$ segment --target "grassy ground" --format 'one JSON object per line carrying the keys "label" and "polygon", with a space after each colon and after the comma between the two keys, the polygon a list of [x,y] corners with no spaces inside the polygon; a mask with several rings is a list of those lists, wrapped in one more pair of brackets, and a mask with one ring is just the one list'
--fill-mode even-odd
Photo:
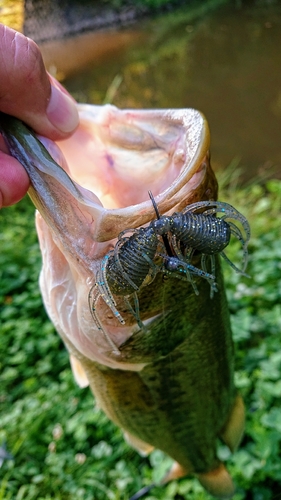
{"label": "grassy ground", "polygon": [[[143,486],[160,477],[170,461],[156,450],[149,458],[141,458],[123,440],[121,433],[93,404],[93,398],[88,389],[80,390],[74,383],[65,349],[44,312],[37,284],[40,265],[40,256],[34,229],[33,208],[27,199],[16,206],[1,211],[0,298],[1,339],[0,344],[0,445],[5,443],[13,458],[5,461],[0,470],[0,500],[107,500],[125,500]],[[248,217],[252,227],[248,272],[251,278],[240,277],[226,265],[225,274],[236,349],[236,382],[244,398],[247,409],[247,429],[241,448],[234,456],[230,456],[227,447],[220,447],[220,454],[225,459],[238,487],[234,500],[265,500],[281,498],[281,461],[280,453],[281,431],[281,304],[281,254],[280,225],[281,181],[270,180],[265,186],[257,185],[239,188],[233,182],[223,188],[219,199],[230,202]],[[206,500],[210,498],[194,479],[186,479],[169,484],[166,488],[155,488],[148,499]],[[234,243],[228,251],[234,260],[240,246]]]}

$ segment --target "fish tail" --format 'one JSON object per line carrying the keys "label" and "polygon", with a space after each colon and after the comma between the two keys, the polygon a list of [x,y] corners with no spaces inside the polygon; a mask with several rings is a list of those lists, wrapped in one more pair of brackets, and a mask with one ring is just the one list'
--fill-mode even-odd
{"label": "fish tail", "polygon": [[[231,499],[235,492],[235,488],[232,479],[224,465],[221,462],[218,467],[215,469],[206,473],[195,474],[193,473],[208,493],[219,499],[224,500]],[[166,474],[159,485],[164,485],[173,480],[176,480],[192,473],[178,463],[174,462],[170,470]],[[132,497],[129,500],[137,500],[145,495],[153,488],[157,485],[153,483],[149,487],[145,487]]]}
{"label": "fish tail", "polygon": [[200,474],[196,474],[196,476],[204,488],[212,495],[218,498],[223,499],[231,499],[235,492],[235,487],[233,483],[232,479],[224,465],[221,463],[217,468],[209,472]]}
{"label": "fish tail", "polygon": [[232,479],[224,465],[221,462],[218,467],[215,469],[206,473],[194,474],[194,472],[189,471],[176,462],[175,461],[171,468],[164,477],[161,482],[162,486],[172,480],[175,480],[188,475],[191,474],[195,475],[206,491],[215,497],[226,500],[231,498],[235,492],[235,487],[233,483]]}

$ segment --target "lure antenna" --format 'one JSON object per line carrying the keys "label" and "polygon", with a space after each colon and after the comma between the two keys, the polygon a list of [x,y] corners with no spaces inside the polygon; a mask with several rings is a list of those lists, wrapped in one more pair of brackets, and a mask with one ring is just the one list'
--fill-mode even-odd
{"label": "lure antenna", "polygon": [[151,191],[149,189],[148,193],[152,203],[154,209],[158,220],[159,218],[160,220],[160,215],[157,204],[156,203]]}
{"label": "lure antenna", "polygon": [[[170,246],[167,235],[165,234],[161,236],[166,250],[169,257],[173,257],[173,253]],[[151,191],[149,189],[148,193],[152,203],[154,209],[158,220],[159,220],[161,216],[160,215],[158,208],[158,207],[154,198]]]}

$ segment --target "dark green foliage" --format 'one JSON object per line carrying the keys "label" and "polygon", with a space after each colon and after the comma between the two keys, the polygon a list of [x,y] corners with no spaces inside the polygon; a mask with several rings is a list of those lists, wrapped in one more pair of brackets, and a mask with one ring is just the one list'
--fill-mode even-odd
{"label": "dark green foliage", "polygon": [[[236,342],[236,384],[240,389],[247,406],[247,418],[246,435],[241,448],[231,460],[237,483],[248,492],[247,498],[264,500],[278,497],[281,490],[281,376],[281,266],[280,221],[281,181],[270,180],[263,189],[259,184],[235,193],[235,206],[248,216],[252,226],[252,236],[250,244],[250,261],[247,271],[251,278],[242,278],[226,269],[226,277],[230,310],[231,309],[234,338]],[[236,248],[232,247],[232,256]]]}
{"label": "dark green foliage", "polygon": [[[94,407],[93,398],[88,389],[81,390],[74,383],[66,351],[44,312],[38,286],[38,278],[41,260],[34,227],[34,210],[27,199],[16,206],[0,211],[1,232],[0,275],[1,364],[0,377],[0,444],[5,442],[14,459],[5,461],[1,469],[0,500],[80,500],[125,500],[143,486],[161,478],[171,461],[156,450],[148,459],[141,458],[123,440],[121,431],[108,421],[101,411]],[[220,457],[225,459],[238,487],[234,500],[267,500],[277,498],[281,488],[281,459],[280,454],[281,432],[281,260],[280,227],[281,182],[272,180],[263,187],[259,185],[232,190],[231,185],[223,189],[220,199],[228,201],[249,218],[252,228],[248,272],[251,278],[241,277],[226,264],[225,272],[236,350],[236,382],[244,398],[247,409],[247,425],[245,437],[239,450],[232,457],[226,447],[220,446]],[[146,499],[175,499],[206,500],[210,498],[195,479],[186,479],[169,484],[166,488],[155,488]],[[229,255],[235,262],[239,257],[240,245],[235,241],[229,249]]]}

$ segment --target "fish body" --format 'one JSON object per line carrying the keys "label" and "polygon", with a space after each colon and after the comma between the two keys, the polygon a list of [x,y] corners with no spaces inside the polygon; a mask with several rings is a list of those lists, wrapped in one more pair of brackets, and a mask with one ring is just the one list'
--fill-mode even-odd
{"label": "fish body", "polygon": [[25,166],[31,181],[30,196],[38,210],[36,221],[43,261],[40,284],[46,309],[69,352],[75,377],[82,387],[89,383],[99,405],[113,422],[122,428],[128,441],[143,453],[156,447],[169,454],[177,464],[166,479],[194,473],[209,492],[221,498],[231,497],[235,488],[227,471],[217,458],[217,438],[221,439],[234,451],[243,433],[244,419],[243,404],[235,389],[233,380],[234,358],[228,309],[219,260],[216,256],[216,275],[217,291],[214,298],[210,300],[210,286],[207,280],[195,275],[193,279],[200,295],[195,294],[190,282],[171,276],[164,280],[161,273],[137,291],[141,324],[136,321],[122,296],[115,296],[116,306],[125,322],[120,324],[103,298],[98,296],[95,305],[99,321],[95,321],[88,298],[96,282],[104,257],[113,250],[120,233],[145,227],[155,219],[155,212],[147,193],[153,191],[160,215],[180,212],[193,202],[217,198],[217,183],[209,163],[209,132],[205,118],[196,110],[121,111],[113,106],[80,106],[81,124],[74,136],[60,144],[60,151],[51,143],[46,144],[52,155],[63,168],[55,162],[31,131],[15,119],[1,115],[0,125],[11,152]]}

